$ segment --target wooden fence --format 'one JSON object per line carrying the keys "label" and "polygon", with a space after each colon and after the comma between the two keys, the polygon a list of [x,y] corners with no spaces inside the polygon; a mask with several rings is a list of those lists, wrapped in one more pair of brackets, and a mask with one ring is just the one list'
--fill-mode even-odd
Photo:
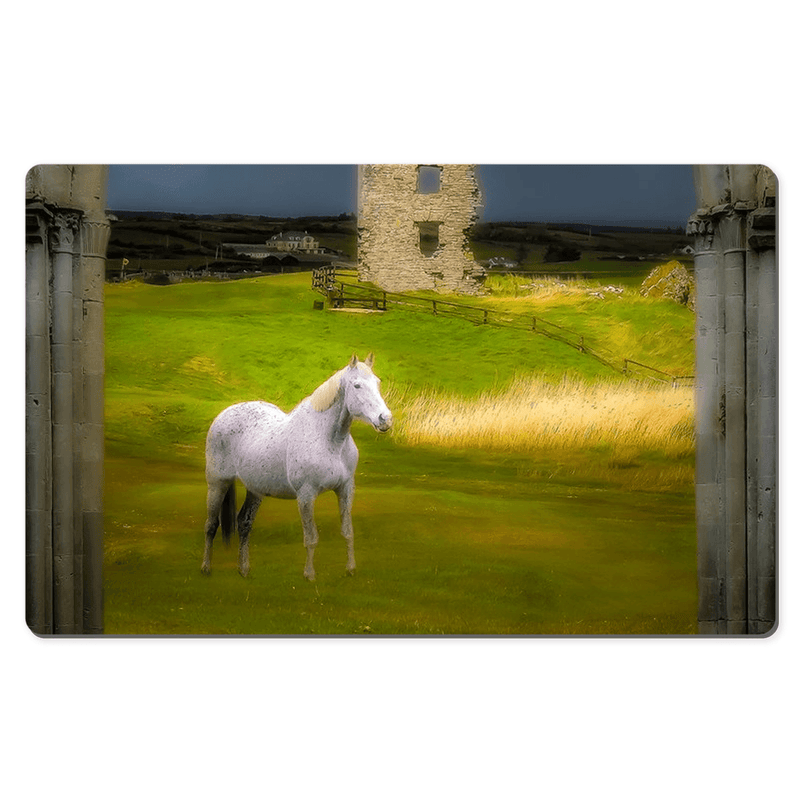
{"label": "wooden fence", "polygon": [[637,380],[670,384],[674,386],[693,385],[694,376],[678,376],[629,358],[620,359],[598,347],[587,343],[584,334],[549,321],[538,315],[527,316],[433,298],[424,298],[401,293],[389,292],[343,280],[344,277],[357,278],[357,273],[340,265],[333,264],[312,271],[312,288],[326,296],[332,309],[340,309],[349,307],[384,311],[391,305],[441,316],[456,317],[477,325],[488,325],[527,331],[559,341],[597,360],[618,372]]}

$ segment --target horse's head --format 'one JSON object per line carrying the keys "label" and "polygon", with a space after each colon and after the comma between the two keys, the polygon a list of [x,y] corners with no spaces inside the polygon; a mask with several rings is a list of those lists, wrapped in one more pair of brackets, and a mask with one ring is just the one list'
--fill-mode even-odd
{"label": "horse's head", "polygon": [[393,421],[392,415],[380,393],[380,380],[371,369],[375,358],[371,352],[364,362],[360,362],[354,354],[348,365],[341,373],[341,385],[344,390],[344,401],[351,416],[371,424],[376,430],[384,432],[391,428]]}

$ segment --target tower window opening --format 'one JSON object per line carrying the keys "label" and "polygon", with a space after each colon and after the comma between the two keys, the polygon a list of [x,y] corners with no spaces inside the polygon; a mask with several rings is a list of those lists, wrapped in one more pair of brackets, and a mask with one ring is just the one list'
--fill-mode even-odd
{"label": "tower window opening", "polygon": [[435,166],[418,166],[418,172],[417,191],[422,194],[429,194],[438,193],[441,188],[441,178],[442,168]]}
{"label": "tower window opening", "polygon": [[424,256],[429,257],[433,255],[439,247],[440,243],[440,222],[419,222],[415,223],[419,233],[419,247],[421,252]]}

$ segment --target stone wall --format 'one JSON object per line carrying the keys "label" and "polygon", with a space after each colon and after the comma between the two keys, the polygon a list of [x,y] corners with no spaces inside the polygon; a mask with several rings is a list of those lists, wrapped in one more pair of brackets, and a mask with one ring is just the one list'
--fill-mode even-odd
{"label": "stone wall", "polygon": [[688,222],[688,233],[695,236],[696,324],[696,500],[698,551],[699,627],[700,633],[764,633],[771,630],[776,620],[776,598],[777,344],[776,183],[774,174],[766,167],[755,165],[713,165],[694,168],[698,208]]}
{"label": "stone wall", "polygon": [[[421,289],[474,293],[478,291],[483,270],[475,261],[465,232],[478,220],[482,199],[474,165],[431,165],[433,173],[438,173],[438,191],[420,191],[418,183],[420,165],[399,164],[389,165],[360,165],[358,173],[358,267],[360,278],[375,283],[385,290],[398,292]],[[420,247],[421,231],[428,244],[433,243],[431,253],[425,254]]]}
{"label": "stone wall", "polygon": [[64,166],[34,166],[26,178],[26,620],[36,634],[102,633],[102,601],[104,353],[103,294],[106,249],[110,229],[105,214],[106,166]]}

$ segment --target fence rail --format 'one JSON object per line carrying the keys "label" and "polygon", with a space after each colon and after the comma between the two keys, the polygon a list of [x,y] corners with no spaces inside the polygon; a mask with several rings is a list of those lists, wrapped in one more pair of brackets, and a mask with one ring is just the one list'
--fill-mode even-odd
{"label": "fence rail", "polygon": [[[674,387],[680,386],[693,385],[694,381],[694,376],[683,376],[675,375],[631,359],[625,358],[623,361],[623,374],[630,375],[635,377],[644,370],[643,376],[650,380],[665,383],[670,383]],[[639,370],[631,369],[631,364],[639,368]]]}
{"label": "fence rail", "polygon": [[629,358],[623,358],[621,363],[613,356],[587,344],[584,334],[549,321],[538,315],[526,316],[434,298],[416,297],[401,293],[390,292],[341,280],[344,276],[357,278],[357,272],[341,265],[332,264],[321,268],[314,269],[312,275],[312,288],[327,297],[332,308],[340,309],[348,307],[386,311],[389,304],[408,309],[415,309],[438,316],[450,316],[459,318],[477,325],[488,325],[532,332],[561,342],[597,360],[618,372],[637,380],[647,380],[679,386],[693,385],[694,376],[678,376]]}

